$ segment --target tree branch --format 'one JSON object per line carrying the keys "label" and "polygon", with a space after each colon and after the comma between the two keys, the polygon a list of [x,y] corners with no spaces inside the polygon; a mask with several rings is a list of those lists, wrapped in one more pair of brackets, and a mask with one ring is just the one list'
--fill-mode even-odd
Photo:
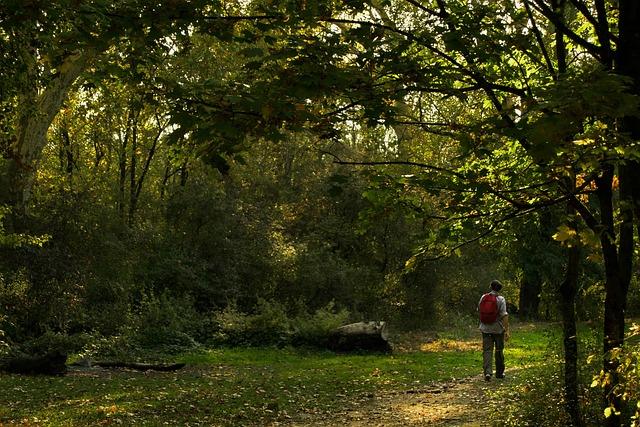
{"label": "tree branch", "polygon": [[327,151],[321,151],[322,154],[326,154],[332,156],[334,160],[333,164],[359,166],[379,166],[400,165],[418,167],[445,173],[464,179],[464,175],[446,168],[428,164],[408,161],[346,161],[342,160],[336,155]]}
{"label": "tree branch", "polygon": [[444,18],[438,11],[428,8],[414,0],[403,0],[413,5],[419,9],[429,14],[440,18]]}
{"label": "tree branch", "polygon": [[611,41],[614,37],[610,31],[607,17],[606,8],[604,0],[596,0],[595,2],[598,22],[595,26],[596,32],[601,45],[603,61],[609,69],[612,65],[613,57],[611,46]]}
{"label": "tree branch", "polygon": [[450,255],[457,250],[463,247],[476,242],[486,237],[494,232],[500,224],[508,221],[528,214],[534,211],[533,209],[531,210],[523,210],[525,211],[517,210],[513,211],[498,219],[490,225],[488,229],[472,238],[462,242],[448,249],[443,253],[437,256],[425,259],[425,261],[436,261]]}
{"label": "tree branch", "polygon": [[552,76],[556,75],[555,69],[545,45],[542,35],[536,23],[535,18],[531,10],[529,3],[530,0],[525,0],[524,4],[529,20],[532,26],[532,30],[535,36],[544,58],[548,69]]}
{"label": "tree branch", "polygon": [[207,15],[202,17],[202,19],[207,20],[235,21],[265,20],[271,20],[284,19],[285,17],[281,15],[228,15],[224,16],[220,15]]}
{"label": "tree branch", "polygon": [[546,17],[549,21],[555,25],[557,30],[561,32],[578,45],[582,47],[592,55],[597,58],[601,57],[601,48],[589,42],[577,34],[567,26],[543,0],[532,0],[533,2],[532,6],[539,12]]}
{"label": "tree branch", "polygon": [[569,0],[573,5],[587,20],[590,23],[597,29],[599,25],[598,21],[588,8],[586,4],[581,0]]}

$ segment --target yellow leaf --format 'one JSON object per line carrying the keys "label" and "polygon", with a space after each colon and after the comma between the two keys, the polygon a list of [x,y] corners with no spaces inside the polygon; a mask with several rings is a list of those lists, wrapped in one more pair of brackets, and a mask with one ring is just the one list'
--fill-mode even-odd
{"label": "yellow leaf", "polygon": [[594,140],[589,138],[585,138],[585,139],[574,140],[573,143],[580,146],[589,145],[593,144],[595,142]]}
{"label": "yellow leaf", "polygon": [[577,235],[576,230],[572,229],[565,225],[560,225],[562,226],[559,226],[557,230],[559,230],[551,237],[555,240],[560,242],[564,242],[570,239],[571,239]]}
{"label": "yellow leaf", "polygon": [[410,269],[412,269],[415,265],[416,260],[415,256],[410,257],[405,263],[405,268]]}

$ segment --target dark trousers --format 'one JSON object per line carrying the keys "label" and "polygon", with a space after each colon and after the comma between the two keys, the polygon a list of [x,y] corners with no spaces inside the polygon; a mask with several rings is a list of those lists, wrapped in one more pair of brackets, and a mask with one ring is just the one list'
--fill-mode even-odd
{"label": "dark trousers", "polygon": [[496,334],[483,333],[483,367],[484,375],[492,375],[492,357],[495,346],[495,358],[496,376],[503,376],[505,368],[503,349],[504,351],[504,333]]}

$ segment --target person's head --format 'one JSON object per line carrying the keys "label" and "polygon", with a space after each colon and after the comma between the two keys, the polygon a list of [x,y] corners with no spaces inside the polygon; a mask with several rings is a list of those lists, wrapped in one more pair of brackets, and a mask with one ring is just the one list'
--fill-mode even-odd
{"label": "person's head", "polygon": [[490,288],[494,291],[499,292],[502,288],[502,283],[497,280],[492,280],[490,284]]}

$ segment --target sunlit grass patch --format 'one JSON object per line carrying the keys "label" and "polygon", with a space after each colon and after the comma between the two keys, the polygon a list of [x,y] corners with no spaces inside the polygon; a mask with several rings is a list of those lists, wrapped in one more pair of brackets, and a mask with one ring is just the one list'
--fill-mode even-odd
{"label": "sunlit grass patch", "polygon": [[438,339],[431,342],[424,343],[420,346],[420,350],[426,352],[437,352],[460,351],[481,351],[482,346],[480,340],[469,341],[465,340],[465,341],[445,339]]}

